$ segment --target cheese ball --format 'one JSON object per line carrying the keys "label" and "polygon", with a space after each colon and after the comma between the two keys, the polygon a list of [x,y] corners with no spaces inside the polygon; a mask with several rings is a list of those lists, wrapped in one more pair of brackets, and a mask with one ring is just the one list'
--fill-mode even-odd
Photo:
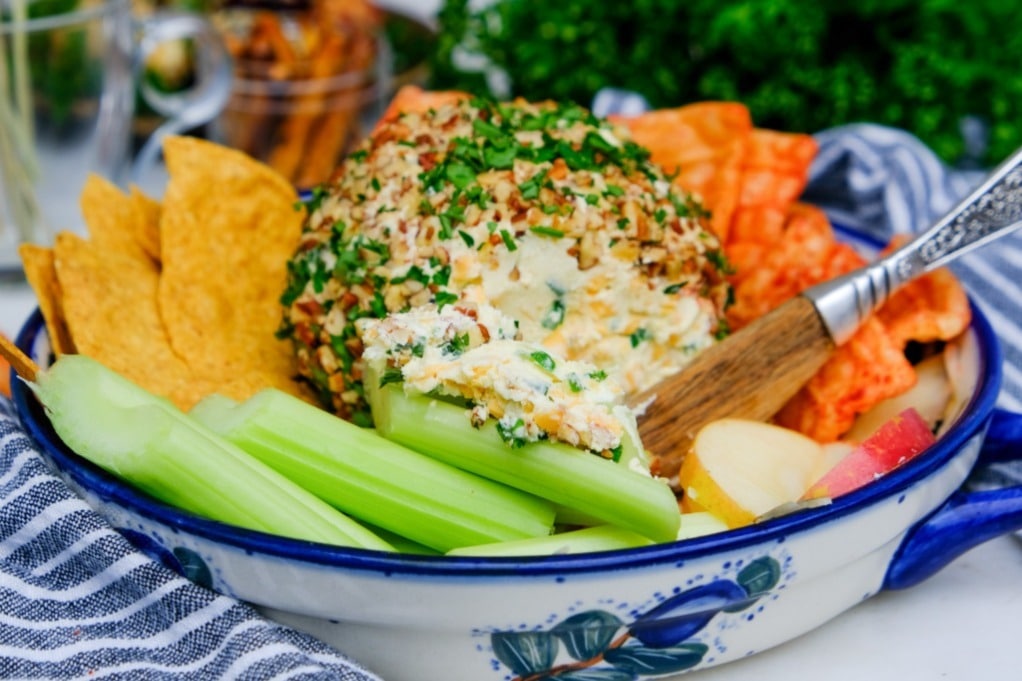
{"label": "cheese ball", "polygon": [[686,365],[694,356],[728,332],[723,313],[730,300],[727,262],[698,197],[681,192],[626,131],[576,105],[550,102],[497,102],[469,97],[422,112],[407,112],[383,123],[310,198],[300,246],[289,264],[289,285],[282,297],[284,312],[279,335],[293,339],[299,373],[315,388],[325,405],[340,416],[368,426],[372,420],[363,392],[362,344],[355,321],[367,317],[380,318],[424,305],[492,306],[517,321],[521,339],[542,345],[566,359],[590,362],[610,374],[630,395],[643,390]]}

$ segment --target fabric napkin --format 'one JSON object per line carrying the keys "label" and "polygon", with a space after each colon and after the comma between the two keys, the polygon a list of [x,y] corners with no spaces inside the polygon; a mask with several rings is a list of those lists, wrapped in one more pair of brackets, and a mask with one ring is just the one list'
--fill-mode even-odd
{"label": "fabric napkin", "polygon": [[[10,402],[0,397],[0,678],[37,679],[215,679],[338,679],[342,681],[367,681],[379,678],[317,640],[266,620],[250,606],[198,587],[136,550],[53,474],[21,428]],[[884,240],[894,233],[918,231],[942,214],[982,178],[980,174],[950,170],[916,139],[901,131],[870,125],[857,125],[820,132],[820,155],[813,167],[806,198],[824,207],[835,221]],[[991,321],[1004,344],[1005,376],[999,407],[1010,412],[1022,412],[1022,303],[1017,282],[1022,281],[1022,235],[1013,235],[953,266]],[[1002,481],[1022,481],[1018,463],[1005,465]],[[623,101],[635,111],[634,98]]]}
{"label": "fabric napkin", "polygon": [[318,679],[337,681],[380,681],[377,677],[318,640],[267,620],[249,606],[196,585],[138,551],[56,477],[19,424],[12,403],[0,395],[0,679],[191,679],[206,681],[213,679]]}

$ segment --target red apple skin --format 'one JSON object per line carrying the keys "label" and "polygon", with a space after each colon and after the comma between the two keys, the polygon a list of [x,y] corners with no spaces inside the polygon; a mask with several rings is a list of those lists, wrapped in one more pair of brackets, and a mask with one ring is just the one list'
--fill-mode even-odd
{"label": "red apple skin", "polygon": [[935,442],[935,437],[925,421],[914,408],[908,408],[886,422],[810,487],[802,499],[835,498],[854,490],[874,480],[914,457]]}
{"label": "red apple skin", "polygon": [[928,424],[914,408],[908,408],[881,426],[876,432],[861,443],[887,472],[912,458],[935,442],[935,438]]}

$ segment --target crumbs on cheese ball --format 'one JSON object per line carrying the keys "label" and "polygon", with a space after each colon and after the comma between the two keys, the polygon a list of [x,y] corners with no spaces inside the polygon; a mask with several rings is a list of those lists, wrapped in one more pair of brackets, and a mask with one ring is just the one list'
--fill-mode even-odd
{"label": "crumbs on cheese ball", "polygon": [[495,419],[500,437],[513,448],[541,440],[557,441],[610,458],[619,458],[626,431],[634,432],[635,415],[624,403],[624,390],[589,362],[561,360],[538,344],[519,340],[517,323],[490,306],[425,305],[379,319],[364,318],[355,323],[364,346],[363,358],[383,384],[401,382],[406,393],[458,398],[467,402],[466,414],[474,426],[480,427],[490,418]]}
{"label": "crumbs on cheese ball", "polygon": [[372,422],[362,389],[362,346],[354,322],[430,304],[489,304],[519,321],[522,338],[570,360],[584,360],[604,368],[631,394],[676,371],[727,331],[722,312],[730,300],[726,263],[718,239],[707,229],[706,214],[696,197],[681,193],[626,132],[577,106],[519,101],[504,103],[467,99],[424,112],[410,112],[383,123],[340,167],[331,181],[312,194],[299,248],[290,263],[280,336],[293,339],[299,371],[337,414],[360,423]]}

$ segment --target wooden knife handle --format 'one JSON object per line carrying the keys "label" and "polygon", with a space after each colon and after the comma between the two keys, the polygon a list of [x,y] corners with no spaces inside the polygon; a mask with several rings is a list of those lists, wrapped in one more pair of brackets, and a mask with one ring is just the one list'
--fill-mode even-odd
{"label": "wooden knife handle", "polygon": [[773,416],[817,371],[831,354],[835,346],[813,303],[802,296],[796,296],[721,342],[702,352],[680,372],[668,378],[630,401],[635,406],[653,400],[644,415],[639,417],[639,432],[644,446],[658,456],[682,455],[700,427],[713,420],[724,417],[737,417],[765,420]]}

